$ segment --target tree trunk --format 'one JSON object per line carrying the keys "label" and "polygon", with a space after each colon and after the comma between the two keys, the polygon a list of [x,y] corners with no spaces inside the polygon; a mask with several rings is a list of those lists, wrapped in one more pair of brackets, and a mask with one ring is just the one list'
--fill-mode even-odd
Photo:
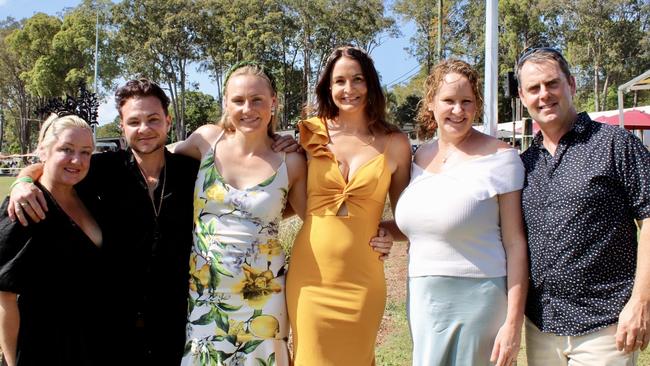
{"label": "tree trunk", "polygon": [[597,62],[594,66],[594,108],[596,112],[600,111],[599,104],[599,95],[598,74],[598,65]]}
{"label": "tree trunk", "polygon": [[607,109],[607,92],[609,79],[609,75],[607,75],[604,82],[601,94],[602,99],[601,102],[601,110],[606,111]]}

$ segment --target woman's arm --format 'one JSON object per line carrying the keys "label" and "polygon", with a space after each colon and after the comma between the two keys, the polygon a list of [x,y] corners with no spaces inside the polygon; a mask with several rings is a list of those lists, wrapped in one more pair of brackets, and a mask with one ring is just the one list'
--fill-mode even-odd
{"label": "woman's arm", "polygon": [[209,150],[214,142],[218,137],[222,130],[220,126],[213,124],[208,124],[199,127],[184,140],[173,144],[167,145],[167,149],[171,152],[191,157],[197,160],[201,159],[203,153]]}
{"label": "woman's arm", "polygon": [[287,153],[286,158],[286,162],[288,170],[290,184],[288,198],[291,210],[303,220],[304,220],[306,209],[306,202],[307,194],[306,190],[307,170],[306,159],[302,153]]}
{"label": "woman's arm", "polygon": [[[397,202],[401,194],[408,184],[410,180],[411,156],[411,150],[410,143],[407,136],[402,133],[395,133],[390,143],[389,150],[389,157],[394,167],[391,178],[391,183],[389,187],[389,197],[392,211],[394,216]],[[398,228],[394,220],[385,220],[379,225],[390,233],[395,240],[400,241],[404,241],[408,239]]]}
{"label": "woman's arm", "polygon": [[498,366],[510,365],[516,359],[520,346],[521,334],[528,283],[527,245],[523,225],[521,206],[521,190],[503,194],[498,196],[502,240],[506,255],[507,277],[507,311],[506,320],[498,332],[493,349],[491,359]]}
{"label": "woman's arm", "polygon": [[17,296],[15,293],[0,291],[0,347],[2,350],[4,358],[8,366],[14,366],[16,359],[16,352],[18,331],[20,322],[20,317],[17,302]]}

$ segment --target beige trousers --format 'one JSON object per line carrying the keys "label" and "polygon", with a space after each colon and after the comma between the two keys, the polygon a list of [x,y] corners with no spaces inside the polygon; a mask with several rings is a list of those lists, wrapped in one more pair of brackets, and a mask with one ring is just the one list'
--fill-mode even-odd
{"label": "beige trousers", "polygon": [[530,320],[526,319],[525,324],[526,353],[529,366],[636,366],[639,352],[625,353],[616,349],[616,324],[589,334],[578,336],[560,336],[550,333],[542,333]]}

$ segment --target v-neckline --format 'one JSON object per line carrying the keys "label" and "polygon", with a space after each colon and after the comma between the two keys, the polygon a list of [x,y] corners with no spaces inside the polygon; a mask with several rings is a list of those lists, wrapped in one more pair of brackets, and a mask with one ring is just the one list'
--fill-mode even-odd
{"label": "v-neckline", "polygon": [[379,157],[384,155],[383,151],[362,164],[354,171],[352,175],[348,171],[347,180],[340,168],[340,163],[333,152],[327,147],[328,150],[331,154],[334,161],[336,165],[337,170],[339,173],[339,175],[345,184],[347,185],[357,176],[358,172],[364,168]]}
{"label": "v-neckline", "polygon": [[217,174],[217,179],[223,184],[231,188],[241,192],[248,191],[258,187],[262,187],[266,186],[270,184],[274,181],[283,165],[285,164],[284,158],[279,165],[270,176],[255,184],[244,188],[239,188],[227,182],[218,168],[216,164],[216,159],[213,159],[213,164],[215,171]]}
{"label": "v-neckline", "polygon": [[[43,186],[39,184],[41,190],[47,194],[56,207],[67,220],[68,220],[72,227],[82,235],[87,243],[92,245],[92,247],[99,250],[103,247],[104,236],[102,231],[102,241],[98,244],[93,241],[90,237],[76,221],[61,207],[52,194],[49,190]],[[95,221],[101,232],[101,227],[96,219]],[[92,213],[86,208],[89,214],[92,215]],[[85,205],[83,201],[80,202]]]}

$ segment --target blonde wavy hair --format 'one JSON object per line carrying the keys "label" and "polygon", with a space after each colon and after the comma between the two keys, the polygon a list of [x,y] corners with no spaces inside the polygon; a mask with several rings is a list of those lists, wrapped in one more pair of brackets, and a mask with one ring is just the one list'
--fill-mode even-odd
{"label": "blonde wavy hair", "polygon": [[[262,65],[252,62],[244,62],[235,65],[227,75],[227,77],[224,83],[224,92],[223,97],[225,102],[227,95],[227,86],[232,77],[243,75],[250,75],[262,78],[266,81],[271,92],[272,96],[276,96],[277,92],[275,88],[273,79],[268,75],[266,70]],[[223,112],[220,120],[218,123],[221,127],[230,132],[234,131],[234,127],[228,116],[226,108],[223,108]],[[273,112],[267,128],[267,132],[268,136],[273,137],[276,128],[277,120],[276,114],[277,108]]]}

